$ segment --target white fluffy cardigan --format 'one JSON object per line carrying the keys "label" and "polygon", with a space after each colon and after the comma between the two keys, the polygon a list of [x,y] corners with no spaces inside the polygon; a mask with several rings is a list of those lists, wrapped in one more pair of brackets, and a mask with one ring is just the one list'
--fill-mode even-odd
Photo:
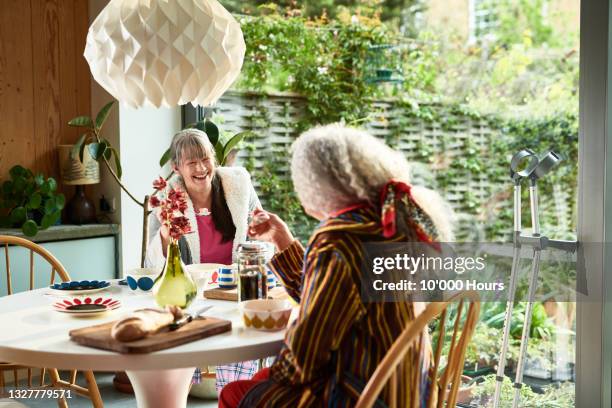
{"label": "white fluffy cardigan", "polygon": [[[251,182],[249,173],[243,167],[219,167],[215,169],[216,175],[220,178],[226,200],[236,231],[233,243],[233,258],[235,258],[235,251],[238,244],[246,240],[248,216],[250,212],[261,205]],[[162,249],[161,239],[159,231],[161,226],[155,211],[149,217],[149,243],[146,256],[145,265],[149,267],[163,268],[165,261]],[[186,246],[190,254],[191,262],[200,263],[200,239],[197,228],[197,222],[194,208],[191,200],[187,196],[187,207],[186,215],[194,232],[183,236],[179,242],[184,260],[186,254],[183,253]],[[185,190],[182,179],[178,176],[169,179],[169,185],[178,186]]]}

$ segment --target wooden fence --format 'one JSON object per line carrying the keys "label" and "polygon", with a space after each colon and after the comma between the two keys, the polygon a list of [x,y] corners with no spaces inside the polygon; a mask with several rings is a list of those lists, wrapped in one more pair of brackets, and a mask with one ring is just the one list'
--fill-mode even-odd
{"label": "wooden fence", "polygon": [[[376,101],[369,122],[363,125],[368,131],[404,153],[408,160],[415,163],[414,172],[415,182],[434,188],[441,192],[455,210],[458,220],[457,237],[461,239],[480,240],[507,237],[512,229],[511,220],[504,221],[505,228],[498,230],[494,236],[485,233],[485,226],[504,214],[507,219],[512,202],[511,187],[507,169],[501,168],[499,175],[492,178],[490,168],[473,170],[468,163],[457,165],[477,155],[484,166],[499,166],[507,161],[489,157],[491,140],[496,137],[501,137],[501,132],[493,127],[486,118],[476,118],[451,111],[443,106],[432,106],[438,113],[438,120],[428,120],[416,117],[406,108],[392,100]],[[296,124],[303,113],[306,101],[298,95],[286,94],[268,94],[229,92],[216,105],[215,114],[220,116],[222,129],[233,132],[252,130],[256,135],[247,141],[249,148],[239,151],[237,163],[250,167],[256,189],[261,169],[266,161],[276,161],[277,171],[284,177],[289,177],[289,147],[298,134]],[[550,215],[541,224],[554,230],[549,236],[567,236],[571,227],[572,207],[569,203],[571,199],[568,189],[556,186],[549,196],[541,197],[541,211]],[[508,164],[512,152],[508,152]]]}

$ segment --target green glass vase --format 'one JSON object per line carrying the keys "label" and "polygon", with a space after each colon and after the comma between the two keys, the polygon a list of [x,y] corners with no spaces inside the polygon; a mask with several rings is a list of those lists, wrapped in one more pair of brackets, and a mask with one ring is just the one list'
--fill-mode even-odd
{"label": "green glass vase", "polygon": [[168,244],[166,263],[164,270],[161,277],[156,283],[154,289],[155,298],[157,303],[160,307],[164,307],[168,305],[174,305],[183,308],[187,308],[195,298],[197,293],[197,287],[182,261],[179,246],[177,240],[173,240]]}

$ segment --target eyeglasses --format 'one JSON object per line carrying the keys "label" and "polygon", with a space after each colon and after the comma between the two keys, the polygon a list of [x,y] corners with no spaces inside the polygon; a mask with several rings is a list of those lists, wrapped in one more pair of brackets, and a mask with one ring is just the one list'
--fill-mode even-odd
{"label": "eyeglasses", "polygon": [[154,280],[150,277],[141,277],[137,279],[129,275],[126,279],[129,287],[133,290],[140,289],[143,291],[150,291],[154,284]]}

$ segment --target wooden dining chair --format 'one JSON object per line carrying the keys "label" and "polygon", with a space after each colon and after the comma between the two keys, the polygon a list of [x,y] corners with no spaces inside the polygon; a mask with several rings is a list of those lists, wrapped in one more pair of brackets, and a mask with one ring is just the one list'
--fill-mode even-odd
{"label": "wooden dining chair", "polygon": [[[390,387],[390,394],[389,408],[406,407],[421,407],[420,402],[416,399],[418,395],[410,403],[403,401],[398,403],[396,390],[398,389],[397,370],[403,359],[425,329],[438,318],[436,334],[438,340],[434,343],[432,367],[430,373],[430,380],[426,394],[428,396],[426,408],[455,407],[463,369],[466,350],[478,319],[480,308],[479,295],[473,291],[459,292],[444,302],[430,303],[425,309],[412,323],[407,326],[401,334],[394,342],[366,385],[357,403],[355,408],[372,408],[386,385]],[[446,358],[442,360],[442,349],[447,349]],[[447,319],[453,334],[447,333]],[[450,308],[455,305],[456,309],[449,313]]]}
{"label": "wooden dining chair", "polygon": [[[36,254],[43,258],[50,266],[50,284],[54,284],[57,275],[61,281],[71,281],[68,273],[56,257],[43,247],[31,241],[20,237],[0,235],[0,247],[4,245],[4,251],[6,266],[6,282],[8,295],[13,295],[13,272],[11,268],[9,250],[9,245],[22,247],[29,250],[29,290],[34,290],[34,255]],[[62,380],[57,369],[53,368],[41,368],[40,382],[39,387],[47,386],[58,388],[69,389],[90,399],[95,408],[102,408],[103,404],[93,372],[89,370],[83,372],[88,388],[76,384],[77,370],[71,370],[69,381]],[[4,371],[13,371],[13,383],[15,387],[19,387],[19,376],[18,370],[27,369],[27,381],[28,387],[32,387],[32,368],[8,362],[0,362],[0,388],[4,395],[5,387]],[[68,407],[66,399],[60,399],[57,404],[61,407]],[[45,386],[45,374],[48,369],[51,383]]]}

